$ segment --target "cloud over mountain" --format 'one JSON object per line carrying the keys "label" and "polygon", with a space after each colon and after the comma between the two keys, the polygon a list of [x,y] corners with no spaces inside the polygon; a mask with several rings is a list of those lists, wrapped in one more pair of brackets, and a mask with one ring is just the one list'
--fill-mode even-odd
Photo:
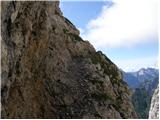
{"label": "cloud over mountain", "polygon": [[118,47],[124,47],[133,46],[137,44],[142,43],[153,42],[153,40],[157,40],[157,27],[158,23],[157,19],[158,13],[158,6],[156,0],[111,0],[108,2],[113,2],[112,6],[108,6],[107,1],[106,4],[103,8],[100,14],[96,19],[92,19],[88,24],[86,27],[85,33],[81,35],[83,38],[90,41],[96,48],[102,48],[109,47],[113,48]]}

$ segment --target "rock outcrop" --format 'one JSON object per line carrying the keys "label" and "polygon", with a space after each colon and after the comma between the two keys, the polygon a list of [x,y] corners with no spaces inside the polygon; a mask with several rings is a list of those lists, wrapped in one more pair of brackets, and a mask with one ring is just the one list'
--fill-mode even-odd
{"label": "rock outcrop", "polygon": [[159,88],[158,86],[155,90],[155,91],[152,97],[150,109],[149,114],[149,119],[159,119]]}
{"label": "rock outcrop", "polygon": [[63,17],[62,13],[59,8],[59,1],[45,2],[40,1],[36,2],[18,2],[14,1],[10,2],[4,1],[1,4],[1,19],[2,51],[1,55],[2,69],[1,74],[2,78],[1,93],[1,105],[2,103],[1,114],[1,118],[135,118],[137,117],[131,102],[129,89],[126,84],[122,79],[122,75],[117,66],[113,63],[101,52],[96,52],[92,45],[88,42],[79,37],[79,32],[71,22],[67,18]]}

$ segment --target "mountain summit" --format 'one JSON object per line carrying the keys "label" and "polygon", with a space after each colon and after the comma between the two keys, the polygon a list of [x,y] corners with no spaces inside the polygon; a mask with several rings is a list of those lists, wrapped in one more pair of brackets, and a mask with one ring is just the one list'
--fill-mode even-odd
{"label": "mountain summit", "polygon": [[159,70],[154,68],[141,68],[140,70],[133,72],[123,72],[124,80],[125,81],[126,81],[131,88],[137,88],[141,86],[143,84],[147,82],[152,83],[154,84],[152,85],[154,88],[155,89],[157,87],[159,74]]}
{"label": "mountain summit", "polygon": [[14,1],[10,2],[1,1],[1,14],[2,48],[2,78],[1,97],[2,101],[1,116],[3,118],[137,118],[137,117],[130,99],[130,93],[126,84],[122,79],[122,75],[117,66],[113,63],[101,52],[96,52],[92,45],[88,42],[79,37],[79,32],[76,28],[67,18],[63,17],[62,13],[59,8],[59,1],[48,1],[44,2],[40,1],[34,2],[18,2]]}

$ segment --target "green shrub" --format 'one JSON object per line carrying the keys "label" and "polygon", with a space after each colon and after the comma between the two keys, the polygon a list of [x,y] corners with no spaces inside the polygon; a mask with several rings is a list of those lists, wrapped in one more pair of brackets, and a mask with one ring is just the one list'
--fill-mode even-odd
{"label": "green shrub", "polygon": [[117,84],[119,87],[120,84],[119,80],[115,79],[115,76],[113,76],[110,80],[112,84]]}
{"label": "green shrub", "polygon": [[96,52],[93,56],[92,54],[91,59],[93,64],[96,64],[100,63],[100,65],[102,61],[101,54],[98,52],[100,51]]}
{"label": "green shrub", "polygon": [[63,32],[66,33],[69,31],[67,29],[63,29]]}
{"label": "green shrub", "polygon": [[109,78],[111,78],[111,82],[114,84],[118,84],[119,86],[119,79],[122,79],[120,78],[119,77],[118,70],[116,66],[113,64],[115,63],[113,63],[100,51],[96,52],[96,53],[91,55],[91,60],[93,64],[98,64],[99,63],[104,71],[104,73],[108,75],[113,75]]}
{"label": "green shrub", "polygon": [[92,54],[91,59],[93,64],[98,64],[99,63],[102,67],[104,69],[104,73],[109,74],[109,71],[106,60],[103,58],[103,53],[100,51],[96,52],[93,56]]}
{"label": "green shrub", "polygon": [[72,40],[72,41],[77,42],[83,41],[83,39],[78,35],[72,33],[68,33],[70,36]]}

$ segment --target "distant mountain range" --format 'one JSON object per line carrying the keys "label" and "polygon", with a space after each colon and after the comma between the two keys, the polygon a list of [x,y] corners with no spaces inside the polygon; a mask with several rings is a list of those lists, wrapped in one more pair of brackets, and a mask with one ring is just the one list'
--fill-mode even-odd
{"label": "distant mountain range", "polygon": [[[141,86],[143,86],[148,85],[146,86],[150,85],[148,84],[152,85],[155,89],[158,82],[159,76],[159,70],[154,68],[143,68],[135,72],[123,72],[124,81],[126,81],[130,88],[135,88],[133,89],[138,88]],[[148,90],[149,88],[147,87],[147,88]]]}
{"label": "distant mountain range", "polygon": [[128,85],[131,89],[133,93],[132,96],[132,102],[139,118],[144,118],[144,119],[148,118],[149,111],[151,102],[151,99],[155,89],[156,89],[159,81],[159,70],[154,68],[143,68],[135,72],[123,72],[123,78],[125,82],[127,82]]}

